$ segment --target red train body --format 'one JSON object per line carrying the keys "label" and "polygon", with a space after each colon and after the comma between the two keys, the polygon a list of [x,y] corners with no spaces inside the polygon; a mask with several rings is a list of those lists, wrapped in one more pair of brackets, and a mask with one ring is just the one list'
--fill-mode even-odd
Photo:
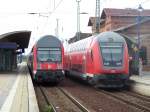
{"label": "red train body", "polygon": [[28,64],[30,71],[31,71],[33,80],[40,82],[58,82],[63,79],[64,75],[63,71],[64,57],[64,50],[63,46],[61,42],[58,38],[55,37],[50,35],[46,35],[46,36],[41,37],[36,43],[33,47],[28,60]]}
{"label": "red train body", "polygon": [[92,36],[74,43],[70,44],[66,52],[65,53],[65,71],[67,75],[73,75],[81,78],[91,83],[101,87],[122,87],[129,78],[129,67],[128,50],[126,42],[122,36],[116,33],[112,32],[105,32],[98,35]]}

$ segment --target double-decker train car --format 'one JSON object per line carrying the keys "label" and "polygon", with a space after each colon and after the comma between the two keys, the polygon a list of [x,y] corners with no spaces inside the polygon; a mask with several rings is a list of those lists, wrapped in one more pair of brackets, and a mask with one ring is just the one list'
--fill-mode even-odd
{"label": "double-decker train car", "polygon": [[92,36],[70,44],[66,52],[65,53],[65,64],[64,66],[66,75],[75,76],[83,79],[96,86],[101,87],[122,87],[126,84],[125,83],[129,78],[129,61],[128,50],[126,42],[122,36],[114,32],[103,32],[98,35]]}
{"label": "double-decker train car", "polygon": [[38,82],[55,82],[57,83],[64,78],[63,63],[64,65],[64,49],[62,44],[60,40],[56,37],[50,35],[46,35],[46,36],[41,37],[34,45],[28,59],[28,66],[30,71],[32,75],[33,80],[34,80]]}

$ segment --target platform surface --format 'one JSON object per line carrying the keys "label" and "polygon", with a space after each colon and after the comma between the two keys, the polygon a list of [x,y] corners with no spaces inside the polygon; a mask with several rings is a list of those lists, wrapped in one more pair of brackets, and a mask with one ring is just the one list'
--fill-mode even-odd
{"label": "platform surface", "polygon": [[22,63],[18,65],[18,69],[14,72],[0,73],[0,112],[39,112],[39,111],[35,94],[31,78],[29,74],[28,69],[26,65],[26,63]]}
{"label": "platform surface", "polygon": [[150,86],[150,72],[146,71],[142,71],[140,75],[132,75],[130,78],[130,79],[136,81],[134,82],[144,83],[142,84],[147,84],[148,85],[149,84]]}
{"label": "platform surface", "polygon": [[130,83],[131,90],[138,93],[143,95],[148,96],[150,97],[150,72],[146,71],[142,71],[140,75],[133,75],[130,77],[130,81],[132,81],[132,83]]}

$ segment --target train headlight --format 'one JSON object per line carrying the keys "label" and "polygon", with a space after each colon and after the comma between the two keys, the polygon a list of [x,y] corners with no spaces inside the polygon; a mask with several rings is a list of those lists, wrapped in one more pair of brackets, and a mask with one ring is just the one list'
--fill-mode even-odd
{"label": "train headlight", "polygon": [[35,70],[33,72],[35,75],[37,71]]}
{"label": "train headlight", "polygon": [[65,74],[65,72],[66,71],[62,70],[62,73]]}
{"label": "train headlight", "polygon": [[62,69],[62,65],[57,65],[57,69]]}
{"label": "train headlight", "polygon": [[51,65],[48,65],[48,69],[51,69]]}

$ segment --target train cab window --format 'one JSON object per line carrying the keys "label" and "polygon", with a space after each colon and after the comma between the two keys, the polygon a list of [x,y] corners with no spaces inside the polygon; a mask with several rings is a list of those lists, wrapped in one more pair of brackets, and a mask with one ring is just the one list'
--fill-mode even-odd
{"label": "train cab window", "polygon": [[83,47],[84,51],[86,49],[87,41],[85,41],[84,44],[84,49]]}
{"label": "train cab window", "polygon": [[69,54],[71,52],[71,48],[69,46],[68,52],[69,50]]}
{"label": "train cab window", "polygon": [[79,46],[79,51],[81,51],[81,46]]}
{"label": "train cab window", "polygon": [[85,50],[85,43],[84,41],[82,50]]}
{"label": "train cab window", "polygon": [[79,51],[79,46],[77,44],[76,49],[76,51]]}
{"label": "train cab window", "polygon": [[77,51],[77,48],[76,45],[74,50]]}
{"label": "train cab window", "polygon": [[38,48],[37,54],[37,58],[39,62],[60,62],[61,60],[61,49],[59,48]]}
{"label": "train cab window", "polygon": [[72,52],[73,52],[75,48],[73,44]]}
{"label": "train cab window", "polygon": [[73,48],[71,46],[70,52],[74,51],[72,50]]}
{"label": "train cab window", "polygon": [[78,45],[79,47],[79,51],[82,51],[82,43]]}
{"label": "train cab window", "polygon": [[80,47],[80,51],[84,50],[81,48],[83,48],[83,44],[81,43]]}
{"label": "train cab window", "polygon": [[101,45],[100,45],[103,61],[103,65],[105,66],[109,66],[113,67],[122,66],[123,60],[123,43],[108,43],[110,44],[106,43],[108,44],[105,43],[105,45],[101,43]]}

